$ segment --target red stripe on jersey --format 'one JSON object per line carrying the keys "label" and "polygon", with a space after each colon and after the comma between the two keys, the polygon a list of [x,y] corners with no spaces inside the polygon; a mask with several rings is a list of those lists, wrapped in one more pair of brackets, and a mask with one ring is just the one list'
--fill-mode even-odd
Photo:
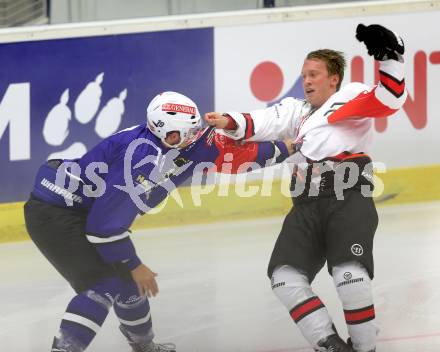
{"label": "red stripe on jersey", "polygon": [[368,321],[369,321],[375,318],[375,310],[373,305],[360,309],[354,310],[344,310],[345,319],[347,323],[351,325],[358,324]]}
{"label": "red stripe on jersey", "polygon": [[290,312],[291,317],[293,318],[296,323],[298,322],[305,317],[315,311],[319,309],[324,308],[324,305],[321,300],[317,297],[312,297],[293,308]]}
{"label": "red stripe on jersey", "polygon": [[363,153],[354,153],[344,152],[329,158],[328,159],[340,161],[358,158],[365,157],[369,157],[367,154]]}
{"label": "red stripe on jersey", "polygon": [[403,79],[400,81],[390,75],[385,73],[386,72],[379,71],[379,78],[384,87],[397,97],[399,97],[404,93],[405,87],[405,80]]}
{"label": "red stripe on jersey", "polygon": [[246,126],[244,138],[245,139],[251,138],[254,134],[255,136],[254,127],[254,123],[252,118],[250,114],[248,113],[244,113],[241,115],[243,115],[246,121]]}
{"label": "red stripe on jersey", "polygon": [[360,93],[359,95],[342,106],[334,112],[328,116],[328,123],[335,123],[339,121],[356,118],[360,118],[367,117],[375,118],[386,117],[398,111],[398,109],[392,109],[384,104],[376,98],[374,91],[375,89],[373,91]]}

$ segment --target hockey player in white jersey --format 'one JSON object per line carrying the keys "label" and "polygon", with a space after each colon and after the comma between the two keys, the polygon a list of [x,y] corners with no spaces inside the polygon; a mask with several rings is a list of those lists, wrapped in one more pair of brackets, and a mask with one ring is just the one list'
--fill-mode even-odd
{"label": "hockey player in white jersey", "polygon": [[[303,161],[293,174],[292,186],[294,206],[286,217],[272,254],[268,269],[273,291],[289,311],[291,316],[304,336],[316,351],[349,352],[372,352],[376,350],[377,331],[371,284],[374,275],[373,256],[373,239],[378,223],[377,213],[372,198],[372,165],[368,153],[372,139],[374,118],[389,116],[401,108],[406,98],[403,57],[404,47],[402,40],[394,33],[380,25],[360,25],[356,28],[356,38],[365,44],[369,54],[379,61],[379,84],[372,88],[360,83],[351,83],[341,88],[345,65],[343,54],[333,50],[325,49],[309,52],[302,67],[303,88],[306,100],[287,98],[269,108],[246,113],[230,112],[223,114],[215,112],[206,114],[205,119],[210,125],[224,129],[229,137],[251,141],[262,141],[289,137],[294,139],[297,155]],[[311,283],[326,262],[341,301],[350,338],[346,344],[339,336],[324,304],[312,290]]]}

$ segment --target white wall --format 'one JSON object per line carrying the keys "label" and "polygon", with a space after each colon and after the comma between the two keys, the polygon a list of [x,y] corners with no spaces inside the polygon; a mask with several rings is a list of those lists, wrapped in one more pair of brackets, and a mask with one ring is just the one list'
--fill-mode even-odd
{"label": "white wall", "polygon": [[197,13],[221,11],[229,11],[245,9],[253,9],[262,7],[263,0],[226,0],[222,1],[210,0],[109,0],[54,0],[51,6],[51,23],[60,23],[86,21],[91,21],[136,18]]}
{"label": "white wall", "polygon": [[[232,11],[263,8],[263,0],[224,0],[220,1],[216,0],[52,0],[51,5],[51,24],[86,21],[93,21],[136,18],[159,16],[202,13],[225,11]],[[275,0],[276,7],[309,5],[344,2],[348,2],[351,0]]]}

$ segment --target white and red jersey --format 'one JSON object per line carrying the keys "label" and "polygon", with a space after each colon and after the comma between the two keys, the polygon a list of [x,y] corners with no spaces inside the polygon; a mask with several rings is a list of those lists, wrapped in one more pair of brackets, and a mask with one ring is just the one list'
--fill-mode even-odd
{"label": "white and red jersey", "polygon": [[339,155],[343,153],[368,153],[372,141],[373,127],[373,118],[377,118],[389,116],[401,108],[407,97],[404,78],[404,64],[395,60],[380,61],[380,80],[378,85],[371,88],[361,83],[351,83],[346,85],[330,97],[319,109],[313,110],[310,104],[303,100],[292,98],[285,98],[279,103],[265,109],[252,111],[248,113],[227,112],[236,122],[238,127],[235,131],[226,130],[225,133],[232,138],[250,141],[263,141],[290,138],[294,139],[296,143],[302,144],[300,151],[304,157],[313,160],[321,160]]}

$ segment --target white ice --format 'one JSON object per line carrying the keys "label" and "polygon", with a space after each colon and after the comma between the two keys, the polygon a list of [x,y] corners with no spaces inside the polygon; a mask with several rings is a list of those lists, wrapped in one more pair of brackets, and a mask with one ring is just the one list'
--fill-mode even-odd
{"label": "white ice", "polygon": [[[272,293],[266,274],[266,266],[283,218],[275,218],[158,229],[139,232],[133,236],[139,254],[147,265],[159,273],[160,294],[150,301],[157,342],[176,342],[179,352],[235,352],[280,352],[311,351],[283,307]],[[377,352],[440,352],[440,243],[438,234],[440,227],[440,202],[415,205],[383,207],[379,209],[381,221],[375,239],[376,276],[374,283],[377,319],[381,329]],[[30,242],[0,245],[0,350],[7,352],[48,352],[66,306],[74,293]],[[112,311],[88,352],[129,352],[129,348],[117,329],[117,321]],[[327,306],[341,334],[347,338],[341,307],[326,269],[323,269],[314,282],[314,289]]]}

